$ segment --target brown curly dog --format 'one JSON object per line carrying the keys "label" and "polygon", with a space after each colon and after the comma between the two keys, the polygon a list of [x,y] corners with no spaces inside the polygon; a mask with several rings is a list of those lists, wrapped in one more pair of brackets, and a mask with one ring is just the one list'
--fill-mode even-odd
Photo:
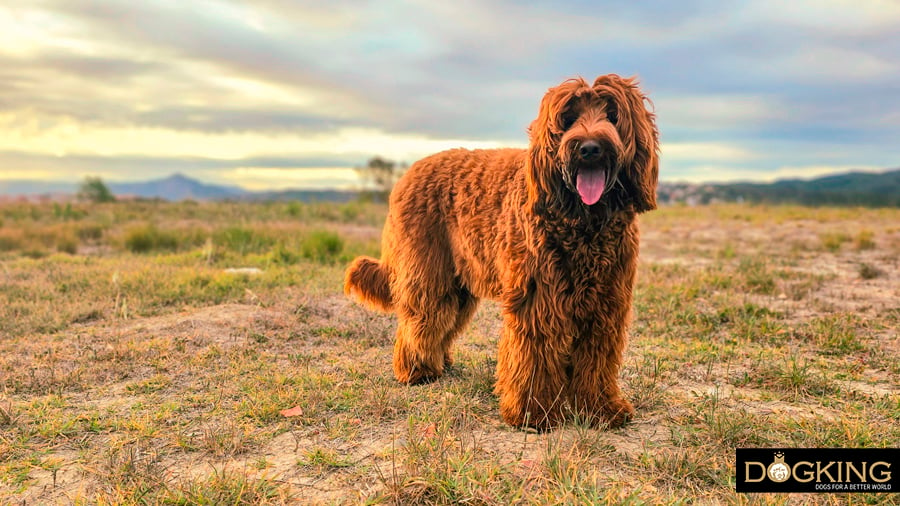
{"label": "brown curly dog", "polygon": [[548,91],[530,128],[529,149],[455,150],[441,152],[414,163],[394,188],[384,229],[381,260],[357,257],[346,272],[345,291],[372,308],[396,312],[399,320],[393,358],[394,376],[403,383],[418,383],[439,378],[451,361],[451,344],[471,318],[480,297],[502,302],[503,328],[499,344],[496,391],[502,416],[511,425],[547,429],[559,424],[569,410],[595,424],[622,425],[634,410],[622,394],[618,381],[631,309],[639,246],[638,214],[655,208],[658,171],[658,131],[635,80],[612,75],[597,77],[592,86],[580,78],[568,80]]}

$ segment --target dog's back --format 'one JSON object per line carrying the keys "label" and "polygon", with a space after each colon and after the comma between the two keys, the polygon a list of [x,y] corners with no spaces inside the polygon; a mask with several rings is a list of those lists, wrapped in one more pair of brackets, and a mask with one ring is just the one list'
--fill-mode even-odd
{"label": "dog's back", "polygon": [[[510,214],[504,208],[525,205],[524,177],[525,149],[499,149],[477,150],[454,149],[432,155],[414,163],[397,184],[390,196],[390,209],[383,236],[381,261],[366,257],[357,258],[347,271],[345,291],[371,307],[389,312],[394,308],[389,286],[396,251],[442,251],[449,262],[433,261],[433,267],[453,270],[444,274],[449,277],[457,276],[466,288],[478,297],[496,298],[500,296],[501,248],[507,238]],[[422,248],[430,243],[433,248]]]}

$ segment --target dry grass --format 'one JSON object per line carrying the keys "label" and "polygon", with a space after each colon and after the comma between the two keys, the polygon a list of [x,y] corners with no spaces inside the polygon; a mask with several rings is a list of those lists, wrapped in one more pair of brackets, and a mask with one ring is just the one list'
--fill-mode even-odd
{"label": "dry grass", "polygon": [[[631,342],[622,379],[639,412],[633,423],[618,431],[593,430],[574,420],[559,430],[543,435],[511,429],[500,422],[492,386],[499,321],[497,304],[485,303],[456,349],[456,365],[443,380],[414,388],[396,384],[389,372],[394,319],[350,305],[339,293],[344,262],[358,253],[376,254],[384,207],[357,205],[138,203],[77,207],[10,205],[0,212],[0,502],[120,504],[449,503],[769,503],[844,502],[843,496],[749,496],[734,494],[734,448],[745,446],[895,446],[900,437],[900,273],[900,211],[733,206],[664,208],[643,217],[642,259]],[[855,496],[863,502],[891,502],[891,496]],[[229,267],[256,267],[260,272],[226,272]]]}

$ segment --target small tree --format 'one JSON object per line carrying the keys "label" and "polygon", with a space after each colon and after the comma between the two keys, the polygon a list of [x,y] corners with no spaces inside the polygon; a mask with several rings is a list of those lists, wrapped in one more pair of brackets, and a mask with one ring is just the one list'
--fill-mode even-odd
{"label": "small tree", "polygon": [[95,177],[89,176],[81,183],[78,194],[79,199],[85,200],[95,203],[115,202],[115,197],[100,177]]}
{"label": "small tree", "polygon": [[376,156],[370,159],[366,166],[354,168],[358,175],[363,180],[367,187],[362,194],[363,196],[377,201],[386,202],[394,185],[406,169],[405,164],[398,164],[393,161]]}

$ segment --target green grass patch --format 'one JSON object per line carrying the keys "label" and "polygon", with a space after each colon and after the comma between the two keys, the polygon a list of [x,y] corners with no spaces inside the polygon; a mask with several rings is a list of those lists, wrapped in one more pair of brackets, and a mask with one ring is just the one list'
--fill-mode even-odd
{"label": "green grass patch", "polygon": [[179,241],[177,236],[173,232],[166,230],[162,230],[154,224],[143,224],[128,229],[124,238],[124,245],[126,249],[134,253],[147,253],[159,251],[175,251],[179,246]]}
{"label": "green grass patch", "polygon": [[846,233],[829,231],[820,234],[819,236],[822,246],[828,251],[833,252],[837,252],[841,249],[842,245],[852,240],[851,236]]}

